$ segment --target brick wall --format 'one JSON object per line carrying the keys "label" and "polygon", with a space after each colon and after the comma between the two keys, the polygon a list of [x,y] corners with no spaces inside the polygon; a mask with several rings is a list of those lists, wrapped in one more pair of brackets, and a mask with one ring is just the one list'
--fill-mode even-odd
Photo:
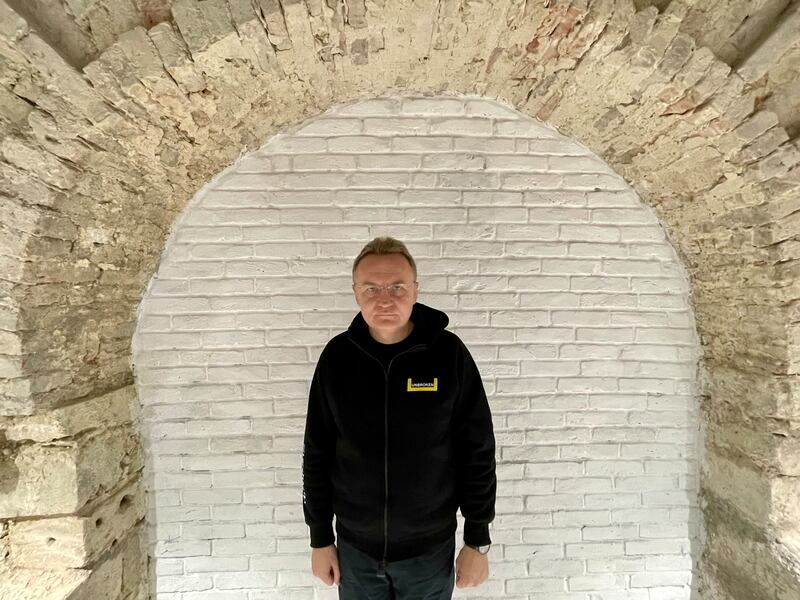
{"label": "brick wall", "polygon": [[493,413],[498,449],[498,514],[491,527],[490,579],[477,589],[456,591],[456,596],[559,600],[616,599],[689,599],[693,555],[698,549],[697,465],[700,448],[695,382],[698,353],[686,277],[655,215],[609,167],[580,144],[498,102],[476,97],[387,97],[341,106],[278,136],[213,179],[189,204],[174,228],[140,308],[132,355],[144,422],[151,552],[156,558],[158,600],[336,598],[336,587],[327,588],[311,574],[308,530],[303,521],[301,494],[302,439],[309,382],[317,357],[328,339],[346,327],[358,309],[350,289],[352,260],[366,241],[384,233],[405,240],[418,263],[421,301],[446,311],[479,364]]}

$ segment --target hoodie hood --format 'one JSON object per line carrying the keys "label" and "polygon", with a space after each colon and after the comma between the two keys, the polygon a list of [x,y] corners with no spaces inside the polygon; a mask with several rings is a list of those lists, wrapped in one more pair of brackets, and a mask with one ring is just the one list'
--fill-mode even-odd
{"label": "hoodie hood", "polygon": [[[414,331],[421,343],[432,344],[449,323],[449,316],[444,312],[419,302],[414,303],[409,319],[414,322]],[[372,339],[370,334],[368,325],[359,311],[348,326],[348,336],[358,342]]]}

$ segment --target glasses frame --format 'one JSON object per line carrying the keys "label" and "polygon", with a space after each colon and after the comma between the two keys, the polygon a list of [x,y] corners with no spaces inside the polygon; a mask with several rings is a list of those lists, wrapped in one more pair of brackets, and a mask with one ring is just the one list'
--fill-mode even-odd
{"label": "glasses frame", "polygon": [[[418,287],[418,281],[414,281],[411,285],[404,283],[399,283],[382,286],[378,286],[370,284],[359,284],[353,283],[352,287],[356,293],[366,298],[371,299],[379,298],[382,294],[384,290],[393,298],[403,298],[414,289]],[[396,286],[401,286],[405,291],[402,295],[398,296],[392,294],[390,289]],[[373,296],[369,296],[366,292],[366,288],[377,288],[378,292]]]}

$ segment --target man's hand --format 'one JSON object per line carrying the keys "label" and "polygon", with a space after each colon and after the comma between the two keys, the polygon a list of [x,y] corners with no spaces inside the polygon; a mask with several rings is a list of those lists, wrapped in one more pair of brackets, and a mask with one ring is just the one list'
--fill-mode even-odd
{"label": "man's hand", "polygon": [[488,561],[488,556],[480,554],[477,550],[468,546],[463,546],[458,555],[456,562],[456,586],[460,588],[467,587],[477,587],[487,579],[489,574]]}
{"label": "man's hand", "polygon": [[340,574],[337,550],[335,544],[320,548],[312,548],[312,554],[311,558],[312,564],[312,573],[327,585],[339,584]]}

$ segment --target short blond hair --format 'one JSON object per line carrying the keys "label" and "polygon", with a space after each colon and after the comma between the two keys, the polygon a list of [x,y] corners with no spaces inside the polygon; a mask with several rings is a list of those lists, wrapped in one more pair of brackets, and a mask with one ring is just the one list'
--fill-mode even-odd
{"label": "short blond hair", "polygon": [[352,269],[352,277],[355,281],[355,272],[360,261],[366,256],[372,254],[379,255],[400,254],[404,256],[411,266],[414,276],[415,282],[417,278],[417,268],[414,260],[404,243],[390,236],[383,236],[374,238],[364,246],[354,261]]}

